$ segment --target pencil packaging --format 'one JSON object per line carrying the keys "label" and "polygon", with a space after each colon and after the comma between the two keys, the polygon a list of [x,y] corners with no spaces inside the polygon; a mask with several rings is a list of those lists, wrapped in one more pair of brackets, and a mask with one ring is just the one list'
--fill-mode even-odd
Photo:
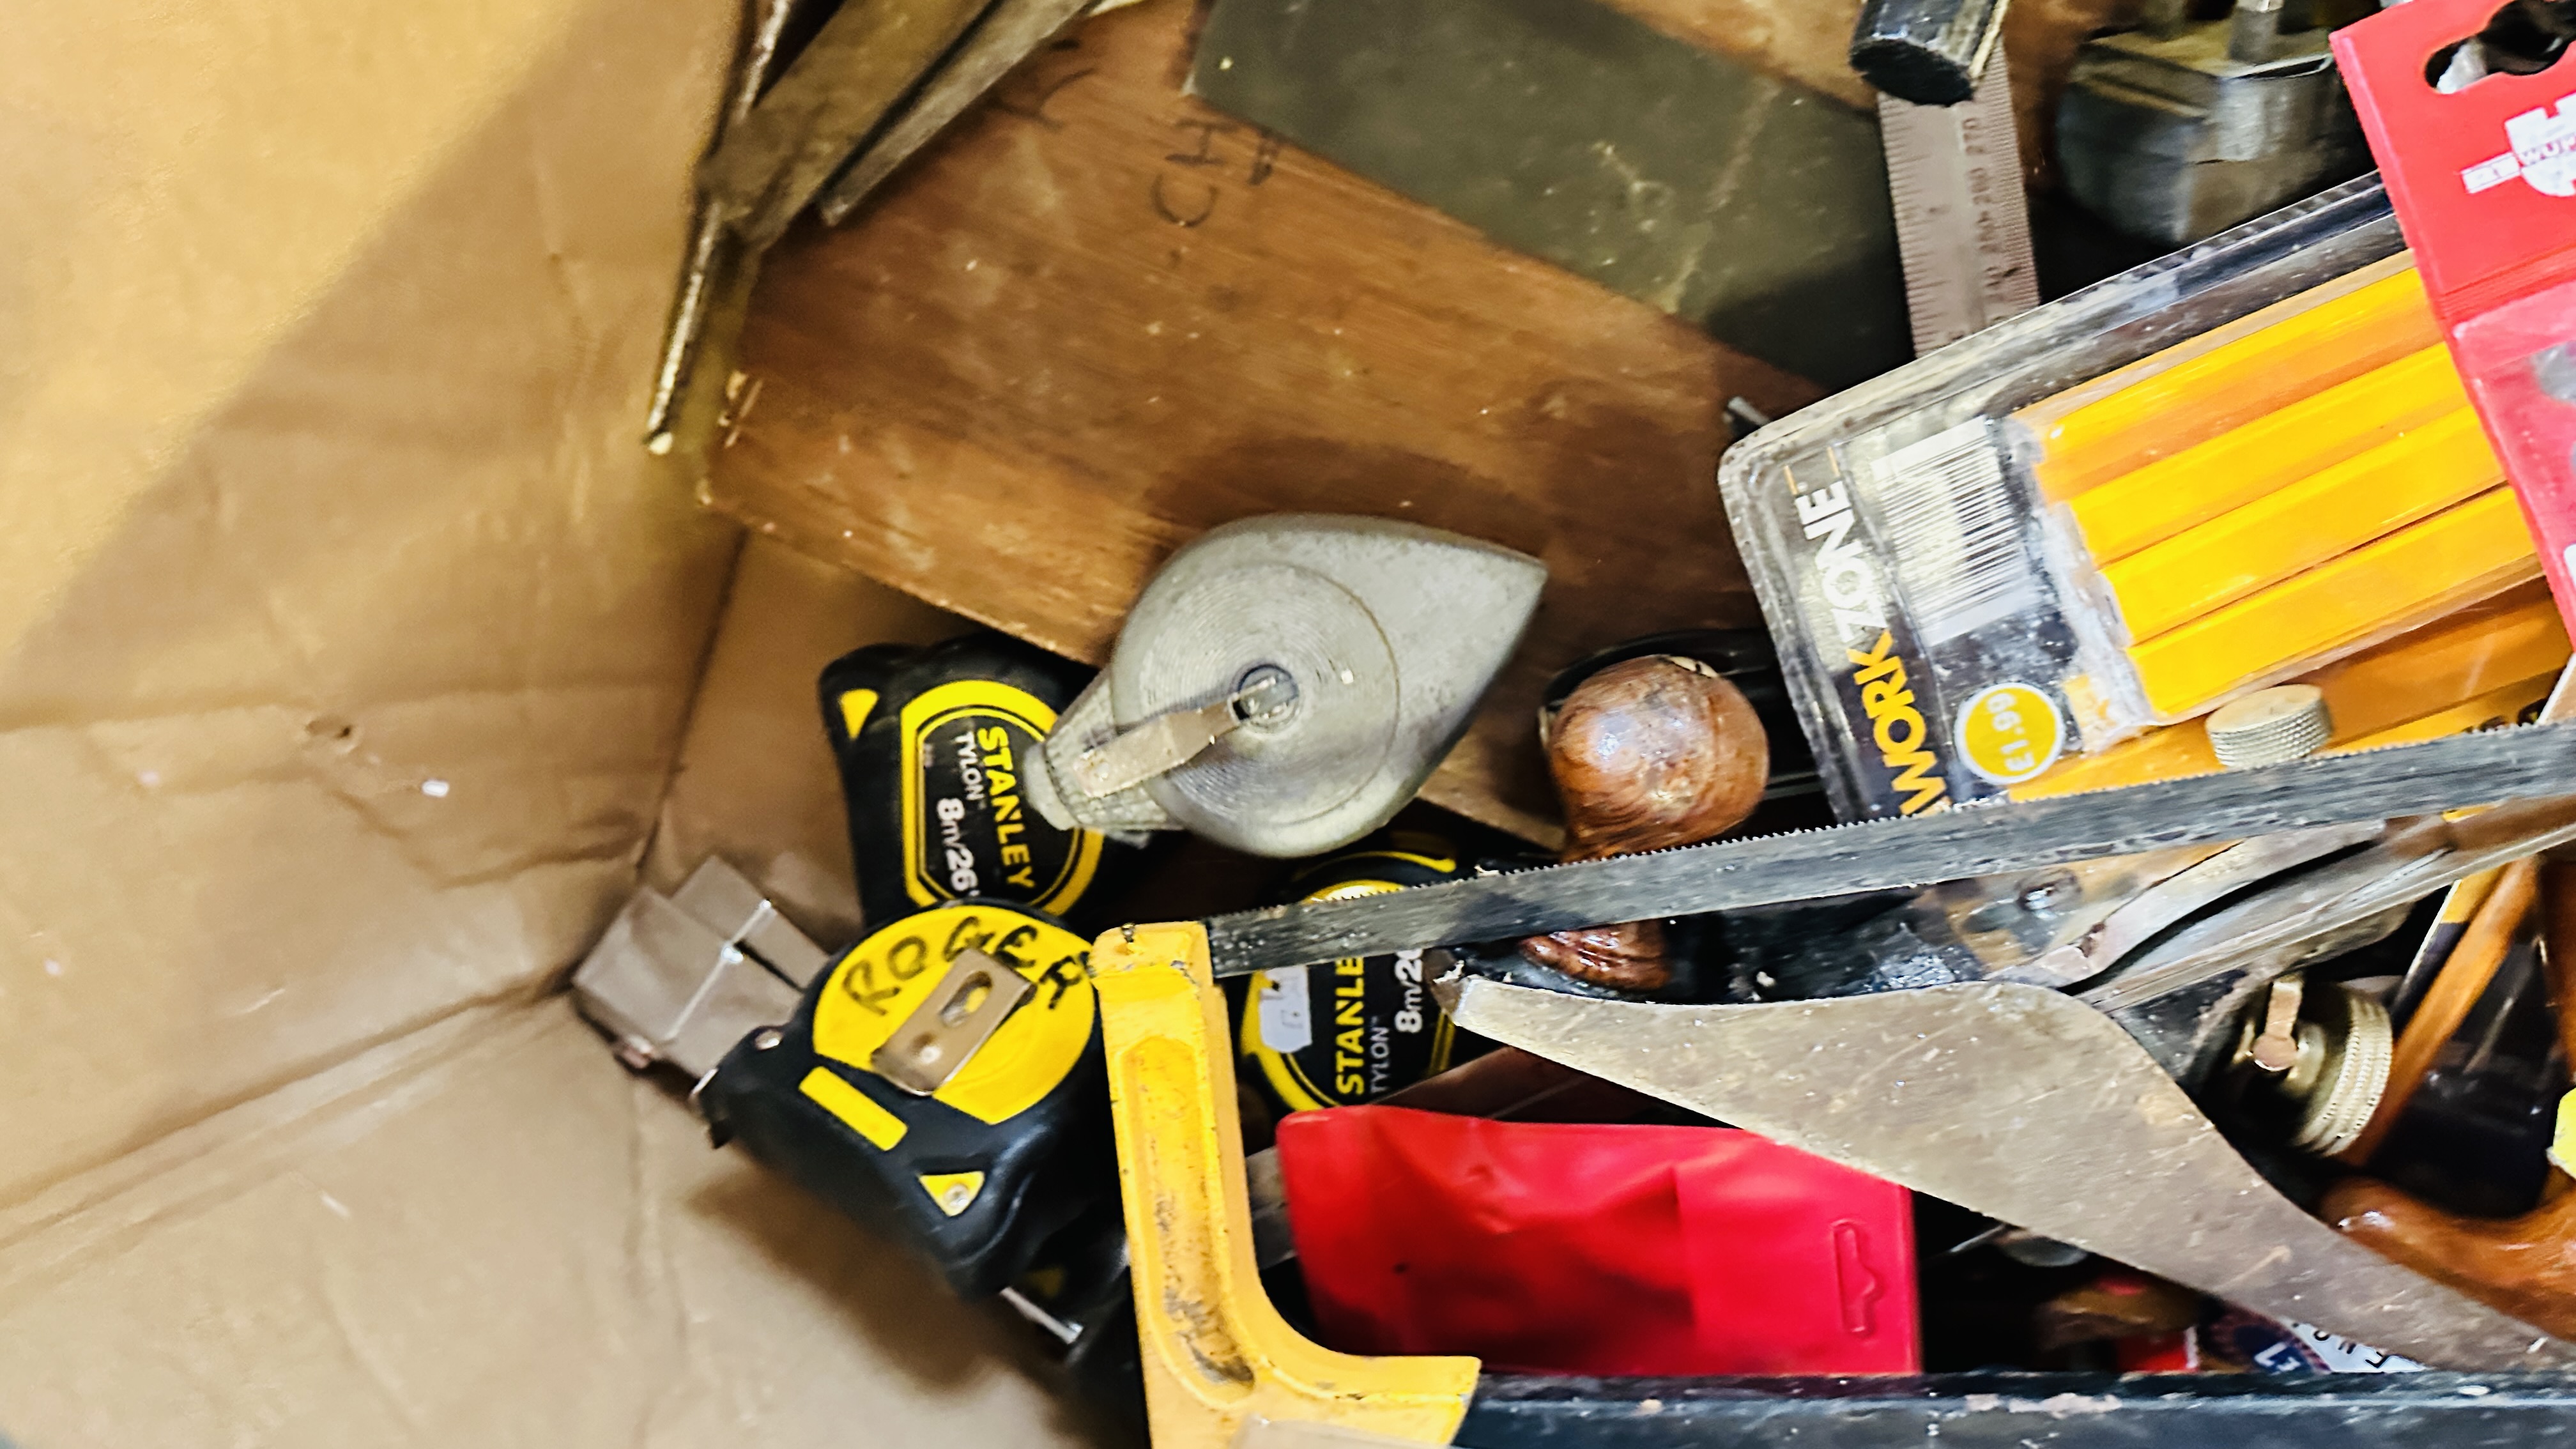
{"label": "pencil packaging", "polygon": [[[2093,787],[2209,767],[2204,717],[2258,689],[2316,677],[2362,655],[2388,659],[2319,694],[2349,717],[2339,733],[2320,721],[2304,738],[2350,740],[2494,706],[2565,655],[2564,632],[2529,627],[2527,587],[2540,571],[2522,514],[2377,181],[2362,180],[2039,308],[1772,425],[1728,452],[1720,473],[1731,520],[1829,791],[1845,818],[1925,812],[2080,778]],[[2440,625],[2513,599],[2521,651],[2469,666],[2484,633],[2444,641]]]}

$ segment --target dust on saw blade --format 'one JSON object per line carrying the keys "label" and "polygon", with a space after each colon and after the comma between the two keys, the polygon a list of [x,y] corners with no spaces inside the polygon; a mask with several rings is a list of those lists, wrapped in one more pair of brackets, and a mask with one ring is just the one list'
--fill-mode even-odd
{"label": "dust on saw blade", "polygon": [[1278,825],[1314,819],[1350,801],[1379,776],[1396,744],[1401,699],[1395,654],[1375,617],[1360,599],[1325,575],[1296,565],[1263,561],[1207,574],[1187,589],[1148,591],[1132,615],[1108,671],[1114,715],[1122,729],[1172,710],[1208,703],[1240,690],[1265,666],[1285,672],[1296,691],[1292,702],[1233,730],[1191,761],[1145,783],[1145,788],[1183,827],[1225,842],[1238,822],[1256,820]]}

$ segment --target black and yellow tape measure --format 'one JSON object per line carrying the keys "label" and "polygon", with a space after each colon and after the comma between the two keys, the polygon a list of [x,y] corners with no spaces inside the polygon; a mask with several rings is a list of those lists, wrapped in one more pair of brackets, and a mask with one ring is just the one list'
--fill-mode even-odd
{"label": "black and yellow tape measure", "polygon": [[[1256,1082],[1275,1111],[1288,1112],[1366,1103],[1440,1072],[1491,1047],[1489,1042],[1458,1032],[1430,993],[1428,978],[1447,965],[1443,953],[1410,951],[1253,974],[1241,999],[1236,1035],[1244,1079]],[[1300,874],[1292,884],[1296,900],[1344,899],[1455,879],[1463,872],[1455,850],[1442,840],[1406,834],[1332,858]]]}
{"label": "black and yellow tape measure", "polygon": [[1050,915],[1008,902],[968,898],[921,911],[874,931],[815,980],[791,1021],[738,1043],[701,1087],[700,1106],[720,1137],[731,1136],[857,1221],[923,1248],[961,1296],[996,1294],[1036,1267],[1058,1231],[1116,1199],[1114,1152],[1107,1124],[1098,1005],[1087,973],[1088,943]]}
{"label": "black and yellow tape measure", "polygon": [[1021,780],[1039,765],[1035,749],[1090,676],[1086,669],[1006,636],[983,631],[929,647],[871,646],[828,665],[818,681],[822,713],[840,770],[864,918],[873,923],[969,897],[1009,902],[1080,922],[1085,902],[1103,898],[1141,851],[1089,830],[1058,830],[1029,806]]}

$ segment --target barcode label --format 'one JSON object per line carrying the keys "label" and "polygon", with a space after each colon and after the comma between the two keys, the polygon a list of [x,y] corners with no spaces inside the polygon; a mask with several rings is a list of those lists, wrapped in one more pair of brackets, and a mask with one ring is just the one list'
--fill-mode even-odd
{"label": "barcode label", "polygon": [[1979,418],[1896,451],[1879,464],[1879,500],[1898,588],[1921,643],[1934,647],[2040,605],[2043,598],[1988,422]]}

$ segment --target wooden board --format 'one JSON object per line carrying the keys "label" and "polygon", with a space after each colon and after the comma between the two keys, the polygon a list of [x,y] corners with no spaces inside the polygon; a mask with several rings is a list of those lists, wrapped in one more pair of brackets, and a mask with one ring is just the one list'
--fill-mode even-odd
{"label": "wooden board", "polygon": [[1650,630],[1758,621],[1713,483],[1728,396],[1784,413],[1814,396],[1808,384],[1730,351],[1649,307],[1493,246],[1459,224],[1267,139],[1180,96],[1189,6],[1158,0],[1090,20],[1071,42],[1040,57],[843,230],[797,232],[769,258],[740,351],[740,397],[703,494],[765,533],[1070,656],[1102,660],[1131,600],[1170,550],[1208,526],[1255,513],[1326,510],[1407,519],[1492,540],[1543,558],[1552,576],[1532,633],[1474,728],[1425,791],[1433,801],[1536,840],[1552,839],[1554,806],[1534,739],[1533,710],[1545,677],[1582,654]]}

